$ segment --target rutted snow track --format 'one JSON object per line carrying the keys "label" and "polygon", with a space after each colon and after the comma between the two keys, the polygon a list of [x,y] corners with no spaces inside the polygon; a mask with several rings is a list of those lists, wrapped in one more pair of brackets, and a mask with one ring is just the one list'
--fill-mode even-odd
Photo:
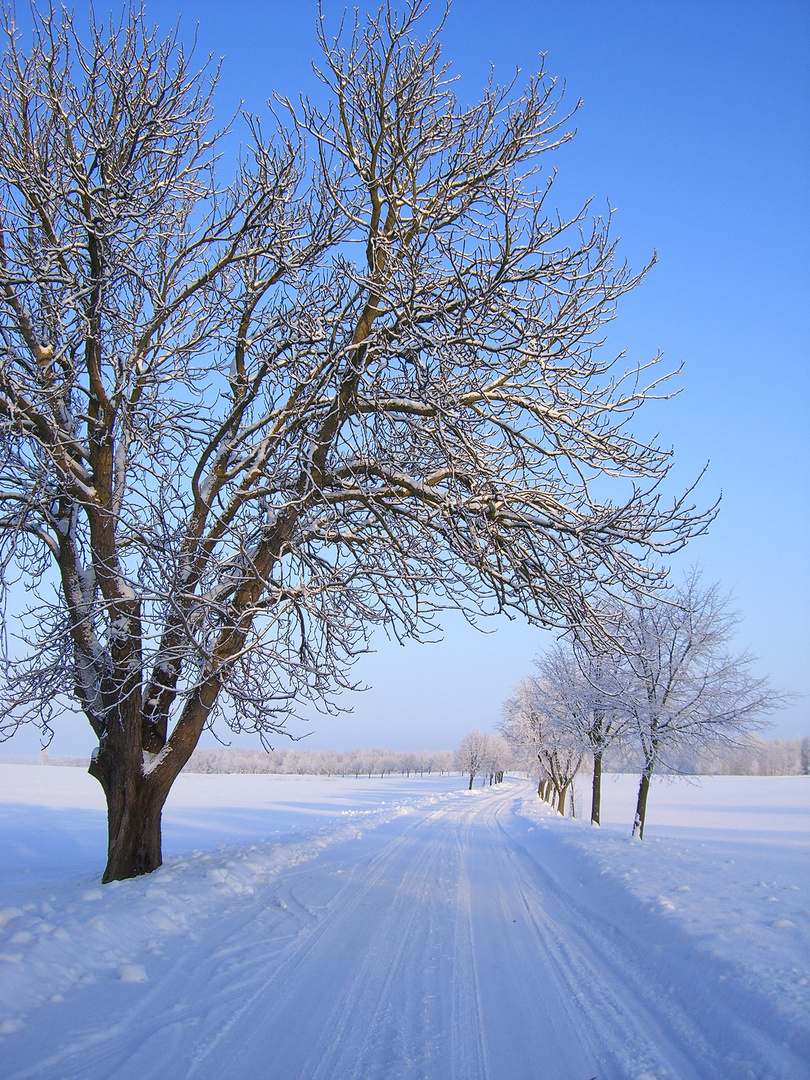
{"label": "rutted snow track", "polygon": [[[500,788],[460,794],[440,804],[425,800],[407,813],[382,815],[373,828],[344,829],[340,839],[245,888],[240,896],[226,895],[184,938],[170,937],[139,959],[150,982],[140,986],[110,981],[102,998],[97,983],[41,1010],[42,1039],[32,1049],[22,1032],[7,1041],[16,1064],[1,1075],[20,1080],[517,1080],[721,1080],[799,1080],[810,1073],[800,1050],[787,1048],[786,1022],[717,959],[700,953],[673,921],[643,905],[609,878],[595,876],[593,865],[541,819],[520,813],[527,786],[509,781]],[[48,1037],[48,1007],[72,1011],[70,1045]]]}

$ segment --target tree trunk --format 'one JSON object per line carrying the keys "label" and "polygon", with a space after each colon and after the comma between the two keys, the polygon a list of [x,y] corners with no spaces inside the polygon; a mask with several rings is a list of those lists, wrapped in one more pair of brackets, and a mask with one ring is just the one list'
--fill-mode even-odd
{"label": "tree trunk", "polygon": [[[130,878],[150,873],[162,865],[161,821],[163,805],[174,781],[181,771],[197,742],[204,717],[202,711],[193,726],[189,724],[180,732],[175,732],[176,742],[153,757],[145,756],[141,746],[141,716],[120,716],[121,721],[109,725],[107,733],[101,738],[88,770],[101,784],[107,802],[108,834],[107,864],[102,877],[102,883]],[[145,763],[151,761],[151,767],[145,770]]]}
{"label": "tree trunk", "polygon": [[470,773],[470,778],[468,791],[473,789],[473,783],[475,774],[472,770]]}
{"label": "tree trunk", "polygon": [[108,833],[107,863],[102,878],[102,883],[134,877],[151,872],[162,865],[161,819],[163,806],[171,785],[151,774],[144,776],[141,761],[129,768],[122,762],[101,762],[95,757],[88,771],[101,783],[107,801]]}
{"label": "tree trunk", "polygon": [[645,769],[642,774],[639,787],[635,817],[632,832],[632,836],[638,835],[639,839],[643,839],[648,795],[652,770]]}
{"label": "tree trunk", "polygon": [[557,809],[560,815],[564,817],[565,815],[566,797],[569,785],[565,785],[557,788],[558,800],[557,805]]}
{"label": "tree trunk", "polygon": [[595,752],[593,756],[592,806],[591,815],[591,824],[600,825],[601,796],[602,760],[602,752],[597,753]]}
{"label": "tree trunk", "polygon": [[162,865],[162,846],[161,821],[165,795],[155,786],[144,780],[134,786],[126,785],[107,794],[108,804],[108,861],[102,878],[103,882],[133,877],[152,872]]}

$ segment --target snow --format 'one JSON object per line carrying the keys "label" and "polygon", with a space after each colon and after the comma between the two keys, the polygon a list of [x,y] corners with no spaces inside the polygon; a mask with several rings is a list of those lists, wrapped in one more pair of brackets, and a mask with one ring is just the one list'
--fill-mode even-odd
{"label": "snow", "polygon": [[150,775],[161,763],[172,749],[167,743],[158,753],[154,753],[144,750],[142,753],[142,773],[144,777]]}
{"label": "snow", "polygon": [[[718,777],[653,785],[645,841],[628,839],[636,789],[634,777],[605,776],[602,829],[552,815],[521,779],[467,793],[464,778],[348,779],[255,775],[181,775],[163,814],[165,865],[152,876],[99,886],[105,844],[104,806],[99,786],[80,769],[6,764],[0,770],[0,1073],[9,1080],[180,1080],[293,1080],[653,1080],[807,1080],[810,1061],[810,777]],[[585,785],[579,784],[578,808],[587,804]]]}

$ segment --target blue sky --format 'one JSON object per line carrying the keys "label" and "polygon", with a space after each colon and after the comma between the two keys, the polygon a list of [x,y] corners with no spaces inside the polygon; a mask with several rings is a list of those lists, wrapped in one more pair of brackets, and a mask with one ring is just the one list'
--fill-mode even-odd
{"label": "blue sky", "polygon": [[[708,537],[695,541],[677,561],[679,569],[698,562],[707,582],[719,581],[743,616],[737,645],[760,656],[759,670],[778,686],[807,695],[778,717],[774,735],[810,734],[810,532],[808,323],[810,316],[810,7],[805,2],[561,0],[454,0],[444,36],[445,59],[452,61],[461,98],[475,99],[493,63],[499,82],[510,79],[517,65],[527,77],[544,51],[548,70],[565,82],[568,103],[585,102],[576,117],[577,138],[557,155],[557,202],[567,211],[591,196],[598,213],[611,201],[625,257],[638,268],[657,250],[659,262],[642,286],[625,300],[609,337],[609,347],[642,361],[661,349],[674,367],[683,360],[682,395],[640,417],[639,430],[660,430],[662,443],[675,446],[675,486],[685,487],[709,461],[700,495],[705,505],[723,491],[722,510]],[[316,719],[306,743],[314,748],[383,745],[399,748],[454,746],[468,727],[491,728],[511,685],[530,670],[532,658],[550,639],[521,623],[489,623],[495,633],[481,636],[450,615],[440,646],[375,644],[379,652],[360,661],[354,673],[373,687],[355,700],[353,716]],[[166,30],[182,15],[182,36],[191,36],[197,23],[200,55],[225,56],[217,108],[222,119],[240,105],[260,113],[273,89],[292,95],[313,90],[315,2],[299,0],[176,3],[147,3],[148,16]],[[53,753],[76,753],[92,745],[89,729],[71,725],[54,742]],[[344,5],[323,0],[328,26],[336,27]],[[36,740],[17,736],[7,750],[28,753]],[[88,6],[80,1],[75,6],[79,26]]]}

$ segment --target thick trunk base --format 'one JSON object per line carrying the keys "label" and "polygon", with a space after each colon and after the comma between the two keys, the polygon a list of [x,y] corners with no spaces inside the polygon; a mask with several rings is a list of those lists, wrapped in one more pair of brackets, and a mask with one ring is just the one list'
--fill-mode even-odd
{"label": "thick trunk base", "polygon": [[116,822],[110,820],[108,824],[108,859],[102,879],[102,883],[130,878],[150,873],[162,866],[162,841],[161,830],[162,800],[157,807],[150,805],[149,799],[138,799],[124,810]]}
{"label": "thick trunk base", "polygon": [[153,872],[162,865],[161,816],[167,792],[150,777],[141,774],[125,776],[104,774],[93,762],[89,771],[101,782],[107,801],[108,823],[107,863],[102,878],[102,883],[126,879]]}

